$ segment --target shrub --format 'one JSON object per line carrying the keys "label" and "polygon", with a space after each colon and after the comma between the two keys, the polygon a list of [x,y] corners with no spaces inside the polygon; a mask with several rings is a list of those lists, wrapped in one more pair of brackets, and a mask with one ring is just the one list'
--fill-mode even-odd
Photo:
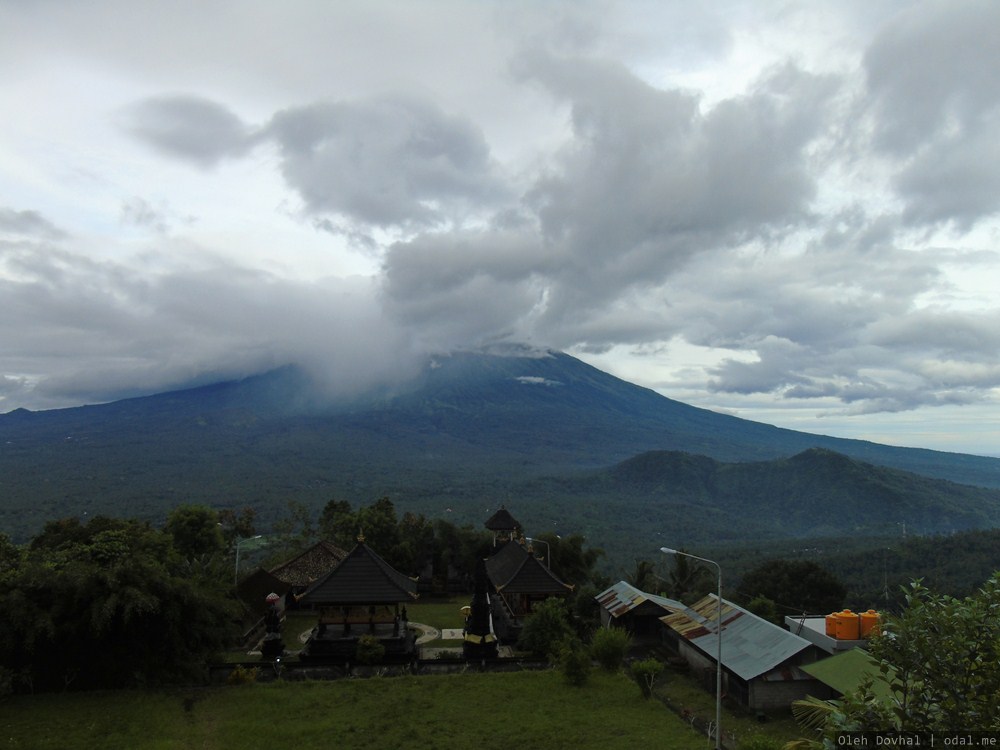
{"label": "shrub", "polygon": [[663,669],[663,664],[654,658],[644,660],[638,661],[632,663],[631,668],[632,673],[638,683],[644,697],[648,699],[652,694],[652,689],[656,678]]}
{"label": "shrub", "polygon": [[238,685],[251,684],[255,683],[259,674],[259,670],[254,667],[246,667],[242,665],[236,665],[227,678],[228,685]]}
{"label": "shrub", "polygon": [[563,640],[572,636],[572,629],[570,625],[565,603],[560,599],[553,597],[537,605],[532,613],[526,618],[524,626],[518,640],[518,647],[540,657],[555,661],[559,654],[559,648]]}
{"label": "shrub", "polygon": [[581,641],[572,637],[564,640],[559,647],[559,661],[563,674],[569,683],[576,686],[583,686],[588,680],[592,666],[590,654]]}
{"label": "shrub", "polygon": [[376,664],[382,661],[385,654],[385,648],[374,635],[364,634],[358,640],[356,654],[356,658],[359,663],[366,665]]}
{"label": "shrub", "polygon": [[592,656],[602,668],[608,671],[616,671],[621,665],[631,643],[631,638],[627,632],[618,628],[602,628],[595,633],[591,643],[590,650]]}

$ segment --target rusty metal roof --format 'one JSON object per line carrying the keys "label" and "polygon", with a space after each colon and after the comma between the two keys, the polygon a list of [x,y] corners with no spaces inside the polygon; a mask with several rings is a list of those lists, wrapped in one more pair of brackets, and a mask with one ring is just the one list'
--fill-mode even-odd
{"label": "rusty metal roof", "polygon": [[610,613],[612,617],[618,618],[648,602],[659,607],[663,610],[670,612],[684,609],[684,605],[678,601],[644,592],[624,581],[620,581],[594,597],[599,604]]}
{"label": "rusty metal roof", "polygon": [[[773,669],[810,646],[810,642],[723,599],[722,604],[722,665],[745,680],[750,680]],[[714,660],[716,656],[718,644],[718,597],[711,593],[691,607],[659,619]]]}

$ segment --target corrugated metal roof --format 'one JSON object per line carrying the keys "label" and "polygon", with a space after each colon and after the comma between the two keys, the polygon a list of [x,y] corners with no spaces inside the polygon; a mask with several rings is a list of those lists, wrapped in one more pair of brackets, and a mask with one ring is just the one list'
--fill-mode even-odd
{"label": "corrugated metal roof", "polygon": [[620,581],[595,597],[599,604],[609,612],[613,617],[617,618],[633,610],[645,602],[650,602],[668,611],[675,611],[683,609],[684,605],[678,601],[644,592],[638,589],[624,581]]}
{"label": "corrugated metal roof", "polygon": [[[745,680],[750,680],[772,669],[810,646],[809,642],[723,599],[722,606],[722,662],[725,667]],[[710,594],[691,607],[659,619],[714,660],[717,652],[717,637],[718,598]]]}

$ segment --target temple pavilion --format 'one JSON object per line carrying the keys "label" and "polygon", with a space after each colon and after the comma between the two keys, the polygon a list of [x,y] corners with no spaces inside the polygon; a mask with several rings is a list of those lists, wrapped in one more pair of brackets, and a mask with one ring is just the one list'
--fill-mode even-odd
{"label": "temple pavilion", "polygon": [[494,552],[484,563],[491,590],[490,599],[494,632],[502,643],[511,644],[517,641],[525,618],[532,612],[535,605],[553,596],[567,597],[575,587],[562,581],[535,554],[531,544],[522,536],[518,536],[522,525],[502,506],[486,523],[486,527],[494,533]]}
{"label": "temple pavilion", "polygon": [[397,571],[365,544],[363,537],[359,537],[357,544],[335,568],[314,582],[298,599],[299,605],[315,607],[319,614],[319,620],[300,655],[304,659],[352,660],[356,652],[358,638],[367,634],[375,636],[384,647],[387,659],[409,658],[415,654],[415,638],[408,629],[406,604],[418,599],[416,581]]}

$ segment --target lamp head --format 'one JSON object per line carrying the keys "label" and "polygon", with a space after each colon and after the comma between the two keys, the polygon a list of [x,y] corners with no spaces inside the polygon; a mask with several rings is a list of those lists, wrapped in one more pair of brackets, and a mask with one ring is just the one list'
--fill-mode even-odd
{"label": "lamp head", "polygon": [[678,550],[672,548],[666,547],[662,547],[661,546],[660,551],[666,554],[677,554]]}

